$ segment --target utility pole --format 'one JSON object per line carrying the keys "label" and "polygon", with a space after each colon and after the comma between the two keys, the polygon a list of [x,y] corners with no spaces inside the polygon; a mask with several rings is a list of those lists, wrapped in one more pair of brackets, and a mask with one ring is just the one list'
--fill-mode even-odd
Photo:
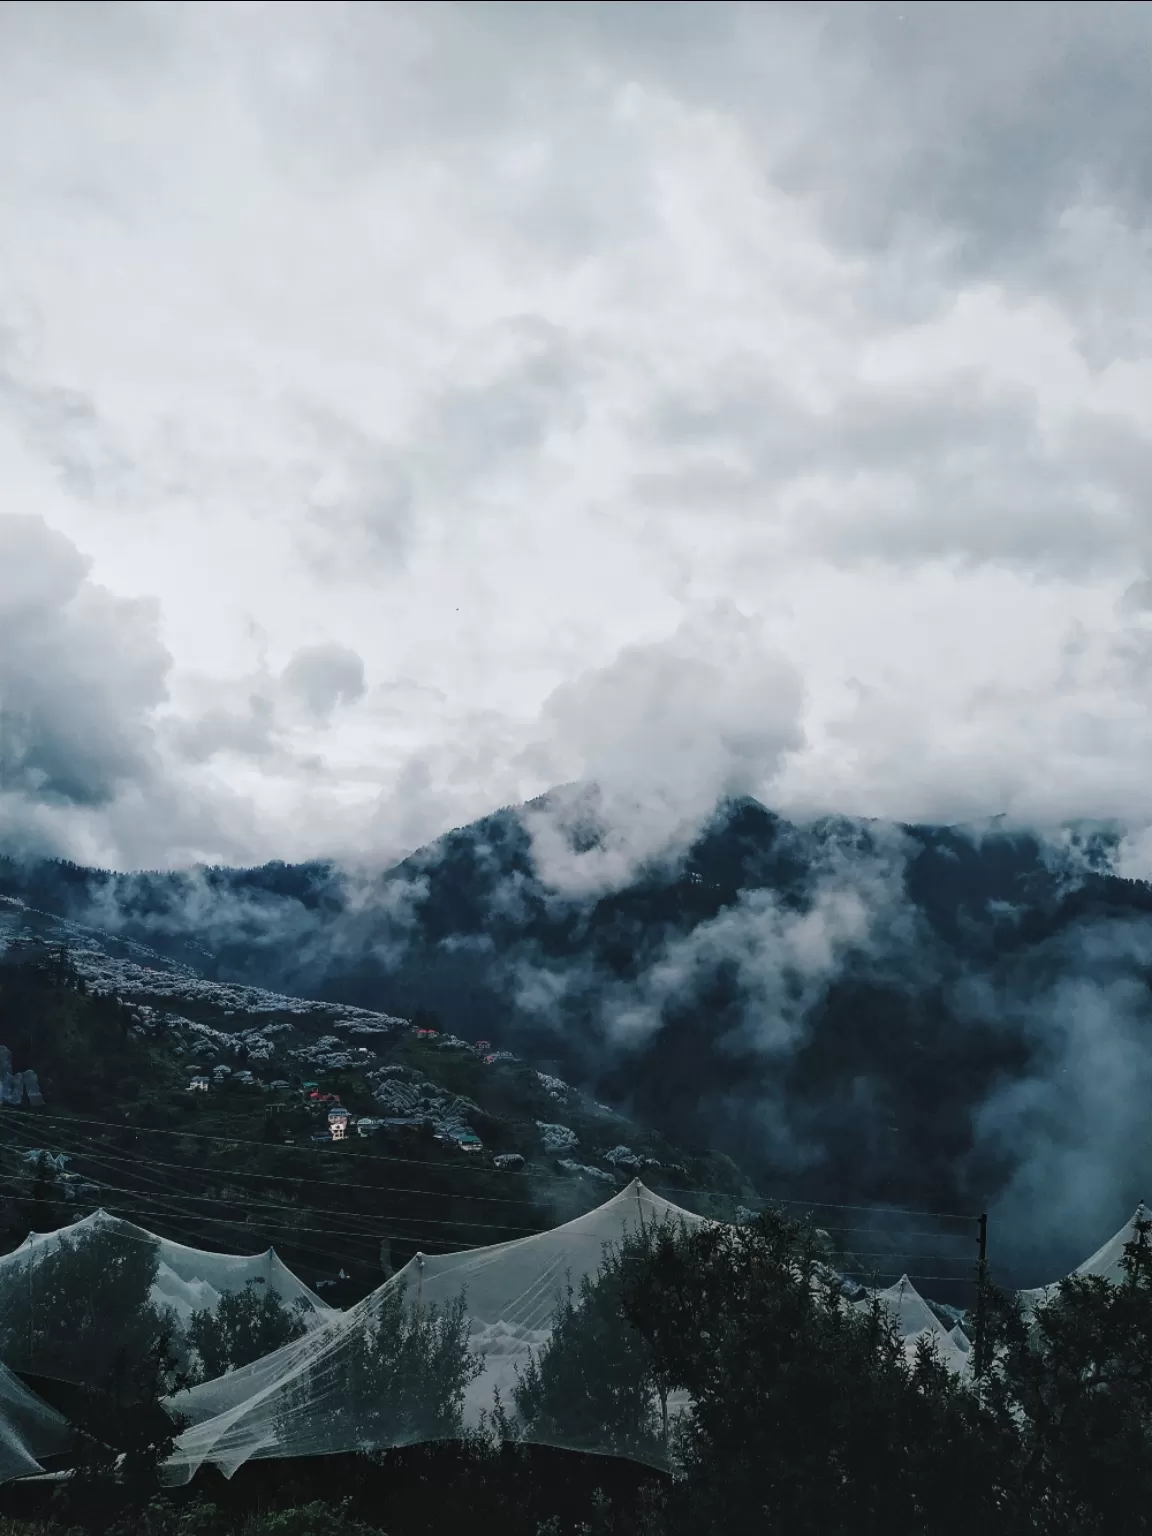
{"label": "utility pole", "polygon": [[973,1344],[973,1377],[978,1381],[982,1378],[985,1367],[985,1296],[987,1277],[987,1212],[979,1215],[978,1238],[977,1291],[976,1310],[976,1334]]}

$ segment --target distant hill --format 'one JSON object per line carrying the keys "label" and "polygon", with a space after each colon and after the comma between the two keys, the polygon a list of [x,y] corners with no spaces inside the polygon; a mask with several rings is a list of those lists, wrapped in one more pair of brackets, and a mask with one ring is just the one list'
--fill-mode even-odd
{"label": "distant hill", "polygon": [[[20,1242],[29,1230],[52,1230],[102,1207],[147,1229],[193,1246],[252,1253],[273,1245],[292,1268],[338,1303],[356,1299],[418,1251],[434,1252],[497,1243],[552,1227],[599,1204],[638,1174],[692,1206],[730,1217],[741,1202],[759,1203],[747,1178],[721,1153],[692,1155],[524,1060],[366,1009],[309,1001],[244,985],[212,981],[134,941],[116,940],[6,897],[0,900],[0,1254]],[[329,1141],[330,1116],[347,1115],[344,1138]],[[23,1091],[27,1072],[35,1073],[36,1095]]]}
{"label": "distant hill", "polygon": [[[990,1135],[980,1112],[1008,1084],[1059,1083],[1066,1041],[1044,1022],[1062,1018],[1076,989],[1115,1008],[1121,979],[1152,975],[1152,887],[1111,873],[1116,834],[1105,828],[1073,829],[1056,842],[1001,827],[898,826],[836,817],[797,827],[752,800],[727,801],[686,851],[637,869],[623,889],[568,896],[541,880],[532,840],[532,815],[554,809],[547,798],[453,831],[391,869],[363,877],[326,863],[120,875],[58,863],[0,861],[0,892],[68,920],[94,922],[211,978],[420,1019],[468,1039],[489,1038],[694,1153],[726,1152],[765,1186],[801,1197],[970,1210],[995,1199],[1034,1153],[1009,1131]],[[1141,1168],[1152,1170],[1152,1142],[1143,1131],[1114,1156],[1116,1212],[1138,1199]],[[1096,1228],[1067,1210],[1055,1220],[1051,1264],[1080,1253]],[[604,836],[593,810],[564,824],[574,856]],[[1140,1037],[1145,1000],[1129,985],[1122,996]]]}

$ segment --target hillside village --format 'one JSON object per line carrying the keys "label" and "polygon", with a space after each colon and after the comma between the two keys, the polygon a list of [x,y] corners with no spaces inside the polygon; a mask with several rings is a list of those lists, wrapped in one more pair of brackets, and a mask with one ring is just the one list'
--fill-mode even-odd
{"label": "hillside village", "polygon": [[[393,1264],[420,1243],[445,1248],[476,1245],[496,1235],[544,1229],[591,1208],[637,1175],[699,1203],[755,1201],[755,1190],[726,1157],[682,1150],[488,1038],[468,1041],[421,1017],[414,1021],[370,1009],[320,1002],[207,978],[155,951],[2,898],[0,905],[0,979],[40,975],[85,1018],[84,1041],[104,1040],[87,1072],[46,1024],[27,1028],[28,1012],[0,1008],[0,1080],[6,1111],[0,1118],[0,1247],[8,1204],[10,1243],[20,1237],[16,1206],[29,1200],[38,1174],[52,1180],[45,1220],[58,1225],[99,1204],[184,1240],[208,1232],[218,1247],[235,1250],[268,1237],[320,1287],[335,1283],[345,1299],[371,1286],[380,1269],[367,1252],[386,1248]],[[250,1196],[252,1179],[282,1202],[274,1216]],[[316,1215],[309,1181],[331,1189],[324,1214]],[[356,1234],[367,1221],[378,1234],[370,1246]],[[349,1230],[329,1242],[318,1235],[329,1227]],[[183,1173],[159,1175],[161,1164],[176,1161]]]}

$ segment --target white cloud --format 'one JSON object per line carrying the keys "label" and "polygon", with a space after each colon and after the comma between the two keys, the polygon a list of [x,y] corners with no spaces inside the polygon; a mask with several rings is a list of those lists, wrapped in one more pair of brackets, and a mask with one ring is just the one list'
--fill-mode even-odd
{"label": "white cloud", "polygon": [[[1152,22],[1141,7],[998,5],[318,5],[17,5],[0,12],[0,199],[7,213],[0,302],[0,458],[7,513],[42,519],[65,540],[53,570],[89,558],[93,597],[40,598],[60,664],[21,672],[87,702],[96,654],[111,668],[98,731],[83,729],[86,795],[47,797],[20,737],[20,816],[71,846],[117,862],[397,852],[483,811],[582,775],[600,778],[618,872],[583,861],[581,879],[609,880],[686,829],[712,792],[740,783],[782,805],[899,816],[1082,814],[1152,822],[1146,781],[1148,641],[1139,610],[1114,603],[1152,575],[1147,493],[1152,420],[1152,284],[1149,280],[1152,106],[1140,68]],[[69,604],[104,604],[104,637],[88,649]]]}

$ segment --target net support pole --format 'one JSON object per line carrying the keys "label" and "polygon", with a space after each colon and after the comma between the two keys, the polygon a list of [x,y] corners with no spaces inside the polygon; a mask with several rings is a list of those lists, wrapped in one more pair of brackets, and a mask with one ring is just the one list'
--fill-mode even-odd
{"label": "net support pole", "polygon": [[978,1235],[977,1293],[975,1314],[976,1318],[975,1338],[973,1342],[973,1376],[978,1381],[982,1379],[985,1366],[985,1297],[987,1278],[987,1212],[979,1215]]}

